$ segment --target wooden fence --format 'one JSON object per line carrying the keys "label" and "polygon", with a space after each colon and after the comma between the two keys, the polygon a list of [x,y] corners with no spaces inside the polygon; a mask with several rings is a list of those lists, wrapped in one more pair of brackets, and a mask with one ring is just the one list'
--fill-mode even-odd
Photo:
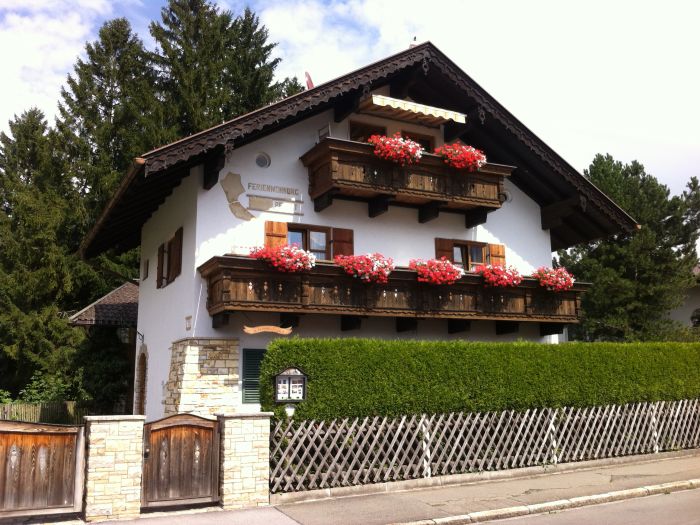
{"label": "wooden fence", "polygon": [[83,417],[90,414],[90,407],[81,405],[74,401],[59,401],[57,402],[31,403],[16,403],[0,404],[0,420],[7,420],[40,423],[70,424],[79,425],[83,423]]}
{"label": "wooden fence", "polygon": [[271,432],[271,457],[270,488],[272,493],[299,491],[421,478],[445,475],[533,466],[700,447],[700,399],[671,402],[640,403],[582,408],[541,409],[480,413],[458,413],[388,417],[345,418],[328,421],[302,420],[273,421]]}

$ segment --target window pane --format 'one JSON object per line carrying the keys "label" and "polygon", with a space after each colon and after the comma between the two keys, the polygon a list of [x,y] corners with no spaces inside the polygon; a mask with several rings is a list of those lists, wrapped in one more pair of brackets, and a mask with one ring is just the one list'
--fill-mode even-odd
{"label": "window pane", "polygon": [[288,231],[287,237],[287,241],[289,245],[295,245],[300,248],[305,249],[303,241],[303,233],[299,231]]}
{"label": "window pane", "polygon": [[453,258],[454,264],[459,266],[463,266],[462,246],[453,246]]}
{"label": "window pane", "polygon": [[316,257],[317,259],[321,260],[325,260],[326,258],[326,254],[325,250],[323,251],[311,251]]}
{"label": "window pane", "polygon": [[470,260],[472,264],[481,264],[484,262],[483,257],[483,248],[479,246],[470,246]]}
{"label": "window pane", "polygon": [[364,142],[372,135],[376,134],[381,135],[386,135],[387,133],[386,128],[381,126],[369,124],[364,124],[355,122],[351,122],[349,131],[350,133],[350,140]]}
{"label": "window pane", "polygon": [[325,254],[326,246],[326,233],[317,231],[309,231],[310,243],[310,250],[322,250]]}

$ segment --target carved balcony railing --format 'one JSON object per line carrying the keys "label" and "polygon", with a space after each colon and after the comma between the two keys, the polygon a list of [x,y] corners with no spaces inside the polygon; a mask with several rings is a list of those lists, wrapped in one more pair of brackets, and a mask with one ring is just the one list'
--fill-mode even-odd
{"label": "carved balcony railing", "polygon": [[465,213],[467,228],[485,221],[486,213],[499,208],[504,200],[504,179],[514,168],[510,166],[487,164],[475,173],[455,169],[446,165],[440,156],[425,153],[418,164],[402,167],[394,163],[377,158],[373,153],[374,147],[370,144],[331,138],[325,138],[300,158],[309,171],[309,193],[314,202],[316,211],[321,211],[332,204],[334,198],[368,201],[369,215],[373,217],[385,212],[390,204],[419,208],[419,222],[425,222],[436,217],[440,211]]}
{"label": "carved balcony railing", "polygon": [[548,323],[575,323],[579,321],[581,293],[589,286],[580,282],[570,291],[557,293],[544,290],[535,279],[526,279],[516,288],[500,289],[484,287],[481,276],[469,273],[452,286],[436,286],[417,282],[416,272],[406,269],[396,269],[391,275],[387,285],[366,284],[345,274],[341,268],[330,263],[319,263],[310,273],[286,274],[272,269],[264,262],[241,256],[219,256],[211,259],[198,268],[208,284],[207,308],[211,315],[237,311],[332,314],[362,316],[377,316],[514,321],[536,321]]}

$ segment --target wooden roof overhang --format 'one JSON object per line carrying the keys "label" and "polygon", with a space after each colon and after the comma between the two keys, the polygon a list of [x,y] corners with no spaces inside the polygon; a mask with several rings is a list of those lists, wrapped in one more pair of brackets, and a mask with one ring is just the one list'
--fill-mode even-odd
{"label": "wooden roof overhang", "polygon": [[149,152],[137,159],[108,205],[81,245],[80,254],[90,258],[111,247],[121,251],[138,246],[142,225],[196,164],[218,164],[225,153],[326,110],[333,108],[336,122],[359,110],[360,101],[368,96],[372,90],[388,84],[393,98],[409,97],[418,103],[447,109],[468,115],[466,124],[448,122],[445,126],[445,140],[462,138],[486,152],[490,162],[517,166],[510,179],[542,207],[542,227],[550,230],[554,250],[636,229],[637,223],[608,197],[558,155],[431,43],[426,42],[301,93]]}

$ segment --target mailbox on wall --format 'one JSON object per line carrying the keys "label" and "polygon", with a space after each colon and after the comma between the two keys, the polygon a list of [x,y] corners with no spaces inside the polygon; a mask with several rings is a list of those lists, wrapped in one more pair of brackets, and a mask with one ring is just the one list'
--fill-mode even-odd
{"label": "mailbox on wall", "polygon": [[279,403],[286,403],[303,401],[306,396],[306,385],[307,377],[302,371],[296,368],[287,368],[275,377],[275,400]]}

